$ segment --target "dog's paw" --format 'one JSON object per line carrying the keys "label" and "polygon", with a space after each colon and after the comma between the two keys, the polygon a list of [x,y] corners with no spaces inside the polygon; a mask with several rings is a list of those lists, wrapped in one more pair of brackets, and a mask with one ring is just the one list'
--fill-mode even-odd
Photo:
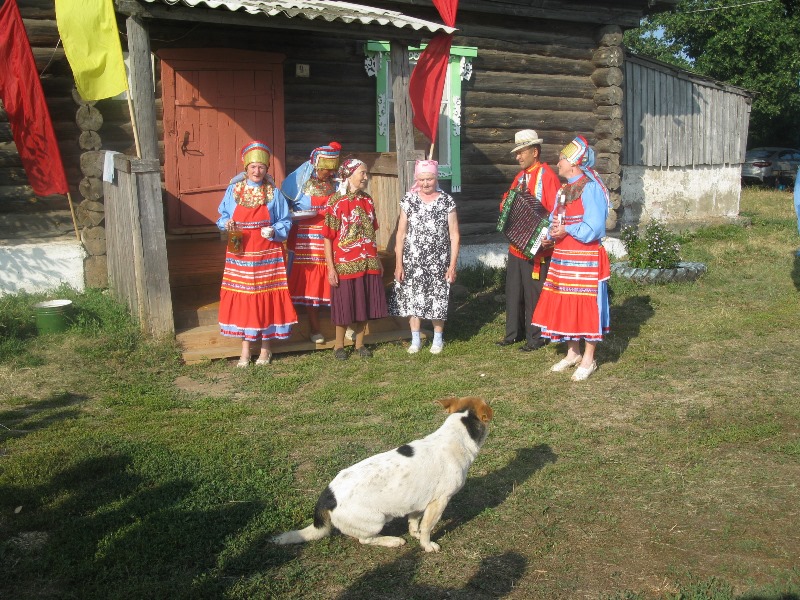
{"label": "dog's paw", "polygon": [[387,547],[398,547],[406,544],[406,540],[400,537],[392,536],[376,536],[369,538],[360,538],[359,541],[361,544],[376,545]]}
{"label": "dog's paw", "polygon": [[440,546],[436,543],[431,541],[428,545],[423,545],[423,549],[427,552],[439,552],[440,550]]}

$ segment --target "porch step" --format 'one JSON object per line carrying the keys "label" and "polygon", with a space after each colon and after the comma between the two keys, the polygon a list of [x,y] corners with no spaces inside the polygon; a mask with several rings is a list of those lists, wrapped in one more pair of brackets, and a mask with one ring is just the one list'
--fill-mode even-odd
{"label": "porch step", "polygon": [[[239,339],[220,336],[218,323],[202,325],[179,331],[176,335],[176,339],[184,349],[182,355],[184,362],[190,364],[201,362],[205,360],[238,357],[241,350],[241,343]],[[272,353],[303,352],[326,349],[332,349],[334,345],[335,329],[326,316],[320,315],[322,333],[327,341],[323,344],[315,344],[308,339],[310,334],[306,315],[298,314],[299,322],[293,328],[291,338],[272,342]],[[372,344],[411,338],[408,319],[396,317],[388,317],[368,322],[365,334],[365,344]],[[254,350],[258,350],[258,345],[254,344]],[[353,343],[346,341],[347,346]]]}

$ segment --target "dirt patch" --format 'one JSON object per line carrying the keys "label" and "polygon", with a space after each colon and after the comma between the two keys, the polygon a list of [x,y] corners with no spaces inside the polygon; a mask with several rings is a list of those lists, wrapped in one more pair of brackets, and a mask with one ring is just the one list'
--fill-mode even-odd
{"label": "dirt patch", "polygon": [[198,380],[188,376],[179,376],[174,381],[174,385],[180,390],[187,393],[195,395],[214,396],[224,396],[232,394],[235,390],[230,374],[219,374],[212,378],[208,379]]}

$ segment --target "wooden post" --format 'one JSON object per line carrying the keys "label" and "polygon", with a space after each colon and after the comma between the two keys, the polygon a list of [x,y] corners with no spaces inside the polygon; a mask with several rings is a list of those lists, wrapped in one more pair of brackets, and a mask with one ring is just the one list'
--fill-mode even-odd
{"label": "wooden post", "polygon": [[128,37],[128,48],[130,60],[130,87],[129,94],[131,98],[133,107],[133,124],[135,135],[139,142],[140,154],[141,159],[159,159],[158,148],[157,127],[150,42],[148,32],[141,19],[136,16],[129,16],[126,21]]}
{"label": "wooden post", "polygon": [[410,169],[408,161],[413,160],[414,150],[413,116],[408,89],[409,85],[410,71],[407,48],[408,44],[401,41],[392,41],[390,55],[392,87],[394,102],[395,132],[397,155],[398,179],[402,195],[407,190],[413,175],[413,165]]}

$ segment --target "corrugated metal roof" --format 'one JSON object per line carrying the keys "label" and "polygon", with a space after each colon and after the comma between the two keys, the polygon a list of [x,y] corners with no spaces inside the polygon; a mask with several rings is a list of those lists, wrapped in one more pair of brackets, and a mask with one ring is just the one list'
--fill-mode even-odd
{"label": "corrugated metal roof", "polygon": [[351,23],[390,25],[398,28],[409,27],[415,30],[426,29],[432,32],[443,31],[451,33],[457,30],[445,25],[405,15],[399,12],[334,0],[298,0],[280,1],[258,0],[145,0],[145,2],[172,5],[180,4],[190,7],[202,6],[213,9],[225,8],[232,12],[241,10],[254,15],[276,16],[281,15],[289,18],[322,19],[329,22],[336,20]]}

